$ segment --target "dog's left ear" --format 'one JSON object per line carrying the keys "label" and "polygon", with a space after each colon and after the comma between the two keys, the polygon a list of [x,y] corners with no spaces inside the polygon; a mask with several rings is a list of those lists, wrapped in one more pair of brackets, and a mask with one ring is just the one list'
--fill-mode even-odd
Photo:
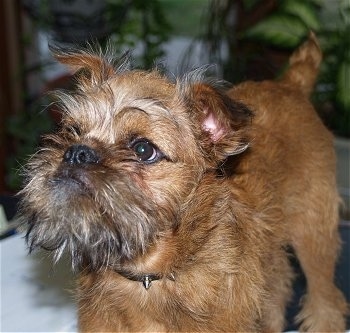
{"label": "dog's left ear", "polygon": [[128,68],[130,64],[130,53],[126,52],[121,58],[117,59],[113,56],[108,54],[114,52],[108,48],[104,54],[97,45],[95,50],[91,47],[90,49],[76,49],[69,50],[56,48],[51,45],[50,49],[56,59],[76,73],[77,81],[79,86],[82,90],[96,86],[100,86],[105,81]]}
{"label": "dog's left ear", "polygon": [[202,83],[194,83],[190,89],[190,99],[192,107],[195,111],[195,115],[200,125],[203,136],[203,145],[208,154],[215,154],[215,159],[220,160],[232,155],[240,154],[248,148],[250,139],[249,133],[252,116],[251,110],[245,105],[232,99],[223,91],[208,84]]}

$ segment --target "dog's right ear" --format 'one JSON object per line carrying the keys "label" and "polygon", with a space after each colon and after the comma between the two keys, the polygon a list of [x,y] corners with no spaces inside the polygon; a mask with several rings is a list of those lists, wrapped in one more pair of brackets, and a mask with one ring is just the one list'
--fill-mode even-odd
{"label": "dog's right ear", "polygon": [[189,84],[186,90],[187,100],[194,120],[199,126],[202,134],[199,140],[204,151],[217,162],[223,160],[229,156],[239,154],[243,152],[248,148],[250,140],[250,132],[252,113],[250,109],[245,105],[232,99],[221,89],[209,84],[201,82]]}
{"label": "dog's right ear", "polygon": [[76,75],[79,86],[82,90],[96,86],[100,86],[105,81],[119,73],[129,68],[130,64],[130,53],[126,52],[121,58],[117,59],[112,55],[113,51],[108,48],[104,54],[98,46],[95,50],[92,48],[84,50],[77,49],[69,50],[57,48],[51,46],[50,48],[54,56],[59,62],[68,66]]}

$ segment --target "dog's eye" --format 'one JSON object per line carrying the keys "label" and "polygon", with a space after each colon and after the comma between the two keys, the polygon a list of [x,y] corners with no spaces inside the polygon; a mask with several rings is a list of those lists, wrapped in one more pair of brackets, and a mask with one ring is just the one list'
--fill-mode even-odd
{"label": "dog's eye", "polygon": [[146,140],[139,140],[134,143],[133,142],[132,148],[139,159],[140,161],[148,163],[152,163],[158,161],[161,157],[162,156],[160,152],[153,144]]}

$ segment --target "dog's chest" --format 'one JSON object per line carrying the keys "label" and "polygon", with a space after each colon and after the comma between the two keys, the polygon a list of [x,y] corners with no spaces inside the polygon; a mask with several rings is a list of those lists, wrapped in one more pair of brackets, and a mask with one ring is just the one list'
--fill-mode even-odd
{"label": "dog's chest", "polygon": [[[217,290],[211,290],[212,286],[206,285],[201,279],[194,281],[191,276],[178,276],[175,281],[165,278],[153,281],[150,287],[146,289],[142,282],[134,281],[115,275],[114,281],[100,281],[90,285],[90,289],[82,289],[79,314],[80,322],[84,322],[90,317],[104,318],[104,322],[109,323],[108,330],[124,330],[163,331],[187,329],[197,330],[198,323],[211,321],[214,317],[213,310],[217,304]],[[199,296],[204,288],[206,290],[205,297]]]}

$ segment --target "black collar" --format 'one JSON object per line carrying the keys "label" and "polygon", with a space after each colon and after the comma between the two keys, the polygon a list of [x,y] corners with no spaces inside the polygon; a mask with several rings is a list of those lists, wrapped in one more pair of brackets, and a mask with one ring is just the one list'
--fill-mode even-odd
{"label": "black collar", "polygon": [[[164,276],[164,275],[160,273],[154,273],[140,274],[129,271],[118,271],[116,272],[125,278],[126,278],[133,281],[142,282],[143,286],[147,290],[151,287],[152,281],[161,280]],[[175,277],[174,273],[172,273],[166,276],[169,280],[174,281],[175,281]]]}

